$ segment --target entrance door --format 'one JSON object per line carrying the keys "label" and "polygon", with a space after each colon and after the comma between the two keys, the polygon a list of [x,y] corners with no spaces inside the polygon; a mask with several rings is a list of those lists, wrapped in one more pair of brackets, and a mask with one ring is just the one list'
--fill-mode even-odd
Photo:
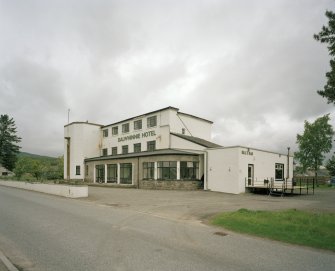
{"label": "entrance door", "polygon": [[248,185],[253,185],[254,179],[254,165],[252,164],[248,164]]}

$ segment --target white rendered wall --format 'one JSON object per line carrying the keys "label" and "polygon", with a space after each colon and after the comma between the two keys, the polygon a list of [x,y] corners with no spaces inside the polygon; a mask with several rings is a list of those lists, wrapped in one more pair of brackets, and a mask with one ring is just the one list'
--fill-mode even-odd
{"label": "white rendered wall", "polygon": [[170,128],[171,132],[176,133],[182,134],[182,130],[184,127],[185,131],[185,135],[187,135],[201,138],[206,140],[211,141],[211,131],[212,123],[209,122],[201,119],[190,116],[186,114],[176,112],[175,114],[171,116]]}
{"label": "white rendered wall", "polygon": [[[67,178],[67,140],[66,138],[70,137],[70,179],[84,179],[84,159],[86,158],[95,157],[99,156],[100,151],[99,147],[101,130],[99,125],[97,125],[86,123],[73,123],[64,127],[64,178]],[[76,175],[76,166],[80,166],[80,175]]]}
{"label": "white rendered wall", "polygon": [[232,149],[215,149],[211,150],[208,150],[208,162],[207,173],[208,171],[207,182],[208,182],[207,187],[209,190],[214,191],[230,193],[236,194],[240,193],[238,179],[239,175],[238,154],[236,150]]}
{"label": "white rendered wall", "polygon": [[[127,145],[128,147],[128,153],[134,153],[134,144],[141,143],[141,151],[147,151],[147,141],[156,141],[156,149],[178,148],[185,149],[192,149],[193,147],[197,150],[200,149],[198,145],[191,143],[186,146],[187,141],[183,140],[184,147],[181,143],[180,145],[181,140],[173,143],[170,140],[170,132],[182,134],[182,128],[185,128],[185,135],[191,135],[202,138],[206,140],[210,140],[211,128],[212,123],[183,114],[179,114],[177,110],[173,108],[170,108],[150,114],[141,116],[125,121],[104,127],[101,131],[102,142],[101,149],[107,149],[107,155],[112,155],[112,147],[117,147],[117,154],[122,154],[122,146]],[[157,125],[154,127],[147,128],[147,118],[151,116],[157,116]],[[142,129],[134,130],[134,121],[142,119]],[[122,125],[129,122],[129,132],[125,133],[122,132]],[[112,135],[112,127],[118,127],[118,135]],[[103,130],[108,130],[108,136],[102,138]],[[190,130],[191,134],[187,131],[186,126]],[[100,155],[102,155],[102,151],[100,151]]]}
{"label": "white rendered wall", "polygon": [[[248,175],[248,164],[254,164],[254,178],[255,182],[264,182],[264,178],[270,180],[275,178],[275,164],[279,163],[284,165],[284,177],[287,178],[287,155],[274,153],[250,148],[238,147],[226,147],[228,148],[208,149],[208,190],[237,194],[245,192],[245,185]],[[293,157],[290,155],[289,162],[289,180],[291,180],[293,175]]]}
{"label": "white rendered wall", "polygon": [[[147,151],[147,141],[156,141],[156,149],[168,148],[169,144],[169,126],[161,126],[161,114],[157,113],[150,115],[123,122],[103,128],[101,131],[108,129],[108,137],[102,137],[102,144],[101,149],[107,148],[107,154],[111,155],[112,151],[112,147],[117,147],[117,153],[120,154],[122,153],[122,146],[128,145],[128,152],[130,153],[134,152],[134,144],[141,143],[141,151]],[[154,127],[147,128],[147,118],[151,116],[157,116],[157,125]],[[134,130],[134,121],[142,118],[142,129]],[[125,133],[122,133],[122,125],[129,122],[129,132]],[[112,127],[118,126],[118,135],[112,135]]]}
{"label": "white rendered wall", "polygon": [[[287,155],[269,152],[247,148],[239,147],[235,149],[238,150],[239,158],[240,171],[239,172],[239,190],[244,193],[245,189],[245,181],[248,176],[248,164],[254,164],[254,183],[264,183],[265,178],[270,181],[271,179],[275,180],[275,164],[279,163],[284,165],[284,178],[288,177],[287,176]],[[293,172],[293,158],[294,157],[290,156],[289,161],[289,181],[292,180]]]}

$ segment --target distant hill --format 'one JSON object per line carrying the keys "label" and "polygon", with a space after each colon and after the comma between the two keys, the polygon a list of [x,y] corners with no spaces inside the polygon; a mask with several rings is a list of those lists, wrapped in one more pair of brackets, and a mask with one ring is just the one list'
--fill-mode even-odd
{"label": "distant hill", "polygon": [[20,157],[26,157],[34,159],[43,160],[47,160],[52,161],[58,159],[55,157],[43,156],[35,154],[25,152],[21,152],[17,155]]}

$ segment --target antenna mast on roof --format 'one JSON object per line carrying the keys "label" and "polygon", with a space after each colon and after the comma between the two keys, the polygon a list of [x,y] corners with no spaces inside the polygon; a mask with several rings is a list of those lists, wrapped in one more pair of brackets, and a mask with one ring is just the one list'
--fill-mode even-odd
{"label": "antenna mast on roof", "polygon": [[68,109],[68,125],[69,123],[70,111],[70,109]]}

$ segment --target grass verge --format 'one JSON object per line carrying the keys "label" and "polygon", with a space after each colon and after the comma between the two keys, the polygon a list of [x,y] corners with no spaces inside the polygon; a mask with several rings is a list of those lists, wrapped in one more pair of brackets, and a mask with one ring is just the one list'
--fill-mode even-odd
{"label": "grass verge", "polygon": [[211,222],[212,224],[223,227],[230,230],[235,231],[286,242],[296,244],[335,251],[335,213],[320,213],[301,211],[293,209],[281,211],[253,211],[245,209],[241,209],[235,212],[222,213],[213,218]]}

